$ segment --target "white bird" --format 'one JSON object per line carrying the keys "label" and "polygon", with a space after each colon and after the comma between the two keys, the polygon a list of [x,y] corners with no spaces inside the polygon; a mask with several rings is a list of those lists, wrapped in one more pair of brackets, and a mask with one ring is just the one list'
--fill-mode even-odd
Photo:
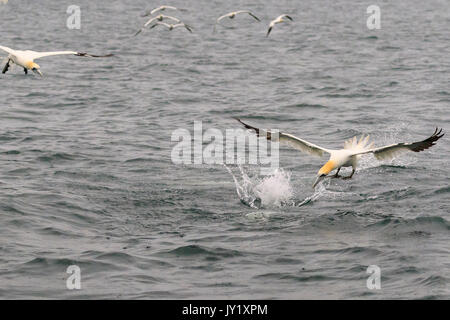
{"label": "white bird", "polygon": [[259,22],[261,20],[250,11],[246,10],[239,10],[241,11],[236,11],[228,13],[218,18],[214,26],[214,30],[216,29],[216,25],[223,19],[229,17],[227,18],[233,19],[239,14],[245,13],[249,15]]}
{"label": "white bird", "polygon": [[286,18],[290,20],[291,21],[293,21],[293,19],[289,16],[285,14],[279,16],[278,17],[270,22],[268,31],[266,37],[268,37],[271,31],[276,24],[282,23],[288,21],[282,18]]}
{"label": "white bird", "polygon": [[164,11],[168,9],[171,10],[186,11],[188,10],[184,9],[177,8],[173,6],[162,5],[162,6],[155,8],[151,10],[149,10],[142,15],[143,17],[147,16],[152,15],[157,12],[162,11]]}
{"label": "white bird", "polygon": [[161,15],[159,15],[148,20],[139,31],[136,32],[135,36],[136,36],[143,31],[145,27],[146,27],[154,21],[160,21],[160,22],[166,19],[172,20],[176,22],[182,22],[179,19],[171,16],[168,16],[160,14]]}
{"label": "white bird", "polygon": [[359,157],[364,154],[371,153],[379,160],[390,159],[403,152],[408,151],[419,152],[429,148],[434,145],[436,141],[440,139],[444,134],[441,129],[436,128],[435,132],[428,138],[422,141],[410,143],[401,143],[375,148],[373,148],[373,144],[368,145],[369,136],[362,136],[359,141],[354,137],[344,143],[344,149],[329,149],[321,147],[289,134],[278,132],[278,134],[251,126],[235,118],[248,129],[254,130],[258,137],[264,137],[269,140],[287,144],[296,149],[322,158],[324,153],[330,154],[329,160],[322,166],[318,172],[313,188],[332,171],[338,169],[333,177],[339,177],[339,172],[342,167],[352,167],[352,172],[350,176],[344,177],[344,179],[351,179],[355,172]]}
{"label": "white bird", "polygon": [[179,27],[183,27],[187,29],[188,31],[192,33],[192,27],[183,23],[173,24],[169,24],[162,22],[158,22],[156,23],[149,28],[152,29],[157,26],[160,25],[162,25],[168,28],[170,31],[174,29]]}
{"label": "white bird", "polygon": [[114,56],[111,54],[101,56],[71,51],[44,52],[39,52],[27,50],[26,51],[18,50],[14,50],[8,47],[0,46],[0,49],[8,53],[7,61],[4,67],[2,72],[3,74],[7,72],[9,68],[11,63],[18,65],[24,68],[25,75],[30,70],[42,76],[39,65],[34,62],[35,59],[37,59],[49,56],[60,55],[72,55],[97,58],[102,57],[107,57]]}

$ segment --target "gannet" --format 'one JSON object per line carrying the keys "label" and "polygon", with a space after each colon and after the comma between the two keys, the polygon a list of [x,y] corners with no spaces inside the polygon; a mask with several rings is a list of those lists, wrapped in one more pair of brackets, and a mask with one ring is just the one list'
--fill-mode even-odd
{"label": "gannet", "polygon": [[166,20],[168,19],[172,20],[176,22],[180,22],[182,21],[177,18],[170,16],[162,15],[162,14],[148,20],[139,31],[136,32],[135,36],[136,36],[143,31],[145,27],[146,27],[154,21],[160,21],[160,22],[164,20],[165,18]]}
{"label": "gannet", "polygon": [[291,21],[293,21],[293,19],[289,16],[285,14],[279,16],[278,17],[270,22],[268,31],[266,37],[268,37],[271,31],[275,25],[281,23],[282,23],[287,21],[282,18],[286,18],[290,20]]}
{"label": "gannet", "polygon": [[192,33],[192,27],[183,23],[173,24],[169,24],[162,22],[158,22],[156,23],[149,28],[151,29],[159,25],[161,25],[166,26],[169,30],[173,30],[175,28],[181,27],[185,27],[188,31]]}
{"label": "gannet", "polygon": [[162,6],[146,11],[142,16],[144,17],[147,16],[152,15],[157,12],[161,11],[165,11],[166,9],[173,10],[183,11],[187,11],[188,10],[184,9],[177,8],[173,6],[162,5]]}
{"label": "gannet", "polygon": [[321,147],[289,134],[280,132],[276,135],[269,131],[251,126],[243,122],[238,118],[234,118],[248,129],[255,131],[258,137],[261,136],[265,137],[269,140],[287,144],[296,149],[316,156],[322,157],[324,153],[330,154],[329,160],[322,166],[318,172],[313,188],[332,171],[338,169],[333,177],[339,177],[339,172],[342,167],[352,167],[352,173],[343,179],[351,179],[355,173],[358,161],[361,155],[370,153],[374,154],[375,158],[379,160],[390,159],[405,151],[419,152],[427,149],[434,145],[436,141],[440,139],[444,134],[441,129],[436,128],[435,132],[428,138],[422,141],[410,143],[399,143],[381,147],[373,148],[373,143],[369,144],[369,135],[360,137],[359,142],[356,137],[345,141],[343,149],[329,149]]}
{"label": "gannet", "polygon": [[259,22],[260,22],[260,19],[254,15],[251,11],[245,10],[241,10],[239,11],[231,12],[224,15],[218,18],[214,26],[214,31],[215,31],[217,24],[223,19],[227,17],[231,19],[234,19],[236,15],[244,13],[246,13],[252,17]]}
{"label": "gannet", "polygon": [[7,57],[7,61],[4,67],[2,72],[3,74],[7,72],[10,66],[10,62],[23,67],[26,75],[29,69],[41,76],[43,76],[40,70],[40,66],[33,61],[43,57],[58,55],[73,55],[87,57],[92,57],[96,58],[101,57],[107,57],[114,56],[111,54],[101,56],[71,51],[44,52],[37,52],[28,50],[24,51],[20,50],[14,50],[8,47],[0,46],[0,49],[7,52],[10,55]]}

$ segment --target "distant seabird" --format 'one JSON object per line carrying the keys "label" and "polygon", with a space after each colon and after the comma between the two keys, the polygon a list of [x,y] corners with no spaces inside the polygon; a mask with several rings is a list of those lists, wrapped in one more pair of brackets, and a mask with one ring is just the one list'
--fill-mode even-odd
{"label": "distant seabird", "polygon": [[156,8],[151,10],[149,10],[142,15],[143,17],[155,14],[155,13],[160,11],[164,11],[168,9],[171,10],[186,11],[188,10],[184,9],[177,8],[173,6],[162,5],[162,6]]}
{"label": "distant seabird", "polygon": [[290,20],[291,21],[293,21],[293,19],[289,16],[285,14],[284,14],[282,15],[281,15],[275,19],[271,21],[269,27],[266,37],[268,37],[271,31],[275,25],[281,23],[286,22],[286,20],[282,18],[286,18]]}
{"label": "distant seabird", "polygon": [[87,57],[92,57],[97,58],[114,56],[111,54],[101,56],[71,51],[44,52],[39,52],[27,50],[26,51],[18,50],[14,50],[8,47],[0,46],[0,49],[7,52],[9,55],[7,59],[6,65],[4,67],[2,72],[3,74],[7,72],[9,68],[11,63],[18,65],[24,68],[25,75],[30,70],[42,76],[39,65],[34,62],[35,59],[37,59],[49,56],[60,55],[71,55]]}
{"label": "distant seabird", "polygon": [[254,130],[258,136],[262,136],[269,140],[276,142],[284,143],[300,151],[308,153],[317,156],[322,157],[324,153],[330,154],[329,161],[319,170],[313,186],[314,187],[332,171],[337,169],[336,173],[333,177],[339,177],[338,173],[342,167],[352,167],[352,174],[344,179],[351,179],[356,170],[357,162],[361,155],[371,153],[379,160],[390,159],[405,151],[419,152],[427,149],[434,145],[436,141],[440,139],[444,134],[441,129],[436,128],[435,132],[428,138],[422,141],[410,143],[399,143],[381,147],[374,148],[372,144],[368,145],[369,140],[369,136],[363,137],[358,141],[356,137],[346,141],[343,149],[327,149],[316,145],[294,136],[290,134],[278,132],[278,136],[274,133],[251,126],[236,118],[245,128]]}
{"label": "distant seabird", "polygon": [[241,11],[236,11],[228,13],[218,18],[214,26],[214,30],[216,29],[216,25],[223,19],[228,17],[229,19],[233,19],[239,14],[245,13],[249,15],[259,22],[261,20],[250,11],[246,10],[239,10]]}
{"label": "distant seabird", "polygon": [[171,16],[167,16],[161,14],[157,16],[150,19],[145,23],[141,29],[136,32],[135,36],[136,36],[143,31],[145,27],[146,27],[150,24],[155,21],[159,21],[168,20],[166,19],[172,20],[176,22],[182,22],[179,19]]}
{"label": "distant seabird", "polygon": [[179,27],[183,27],[187,29],[188,31],[192,33],[192,27],[183,23],[173,24],[169,24],[162,22],[158,22],[156,23],[149,28],[151,29],[159,25],[162,25],[166,27],[170,30],[172,30]]}

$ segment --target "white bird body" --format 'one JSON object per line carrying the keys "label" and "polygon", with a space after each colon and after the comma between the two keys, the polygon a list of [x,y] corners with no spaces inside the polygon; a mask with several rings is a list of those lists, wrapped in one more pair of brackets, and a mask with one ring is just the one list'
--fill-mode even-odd
{"label": "white bird body", "polygon": [[215,24],[214,27],[214,32],[216,29],[216,27],[222,19],[227,18],[233,19],[239,14],[244,14],[244,13],[249,15],[259,22],[260,22],[260,19],[250,11],[248,10],[240,10],[238,11],[234,11],[221,16],[217,19]]}
{"label": "white bird body", "polygon": [[186,9],[181,9],[173,6],[163,5],[162,6],[155,8],[151,10],[149,10],[143,14],[143,17],[155,14],[156,12],[163,11],[168,10],[166,9],[173,10],[186,11]]}
{"label": "white bird body", "polygon": [[159,25],[161,25],[167,27],[170,31],[174,29],[179,27],[183,27],[187,29],[188,31],[192,33],[192,27],[183,23],[173,24],[169,24],[162,22],[156,22],[155,24],[150,27],[150,29],[151,29]]}
{"label": "white bird body", "polygon": [[19,50],[15,51],[11,50],[7,50],[4,48],[0,48],[9,53],[9,54],[8,58],[15,64],[21,66],[25,68],[30,69],[29,64],[30,66],[30,63],[34,62],[34,57],[31,51],[23,51]]}
{"label": "white bird body", "polygon": [[161,22],[168,19],[174,21],[178,23],[182,21],[178,19],[178,18],[170,16],[160,14],[160,15],[154,17],[150,19],[145,23],[141,29],[136,32],[134,36],[136,36],[141,33],[144,29],[154,21]]}
{"label": "white bird body", "polygon": [[330,156],[329,161],[330,161],[334,162],[336,167],[351,167],[349,166],[355,167],[360,156],[356,155],[353,154],[352,150],[348,150],[342,149],[340,150],[330,150]]}
{"label": "white bird body", "polygon": [[9,65],[11,62],[24,68],[25,73],[27,73],[27,69],[37,73],[42,76],[39,65],[34,62],[34,60],[45,57],[49,56],[62,55],[71,55],[91,57],[107,57],[112,56],[111,54],[102,56],[92,55],[86,53],[82,53],[73,51],[65,51],[43,52],[39,52],[28,50],[15,50],[4,46],[0,46],[0,49],[8,53],[8,60],[2,72],[5,73],[9,70]]}
{"label": "white bird body", "polygon": [[286,22],[285,18],[289,19],[290,21],[294,21],[293,20],[290,16],[286,14],[282,14],[275,19],[270,22],[268,31],[266,36],[270,36],[269,35],[271,31],[275,25],[281,23]]}
{"label": "white bird body", "polygon": [[433,135],[422,141],[411,143],[400,143],[382,147],[374,148],[372,143],[369,144],[369,136],[362,136],[359,140],[355,137],[346,141],[343,149],[329,149],[318,146],[290,134],[278,132],[278,134],[251,126],[235,118],[248,129],[254,130],[258,136],[261,136],[275,142],[285,143],[298,150],[317,156],[322,157],[326,152],[330,155],[329,160],[322,166],[318,172],[316,180],[313,186],[314,187],[333,170],[338,169],[334,177],[338,177],[339,170],[343,167],[352,167],[352,172],[350,176],[343,178],[348,179],[352,177],[356,170],[359,158],[364,154],[371,153],[379,160],[393,158],[398,154],[407,151],[419,152],[429,148],[434,145],[436,141],[440,139],[444,134],[437,127]]}
{"label": "white bird body", "polygon": [[260,19],[255,16],[251,11],[247,10],[238,10],[240,11],[236,11],[228,13],[218,18],[217,21],[218,22],[223,19],[227,17],[231,19],[233,19],[239,14],[246,13],[255,19],[255,20],[260,21]]}
{"label": "white bird body", "polygon": [[150,24],[154,21],[156,20],[158,21],[162,21],[166,19],[172,20],[176,22],[180,22],[181,21],[177,18],[170,16],[160,14],[160,15],[157,16],[148,20],[144,25],[144,27],[148,26]]}

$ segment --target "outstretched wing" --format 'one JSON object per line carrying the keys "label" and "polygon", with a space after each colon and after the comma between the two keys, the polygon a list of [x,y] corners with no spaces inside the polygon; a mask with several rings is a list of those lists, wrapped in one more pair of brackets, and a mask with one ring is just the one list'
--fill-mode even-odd
{"label": "outstretched wing", "polygon": [[234,118],[242,124],[245,128],[250,129],[255,131],[258,137],[261,136],[265,137],[269,140],[276,142],[284,143],[298,150],[315,156],[322,157],[324,153],[330,153],[330,150],[320,147],[290,134],[278,132],[278,141],[276,137],[272,132],[257,128],[249,125],[243,122],[238,118]]}
{"label": "outstretched wing", "polygon": [[157,19],[158,19],[158,17],[154,17],[150,19],[142,26],[145,27],[146,27],[150,24]]}
{"label": "outstretched wing", "polygon": [[152,15],[157,12],[160,11],[164,11],[166,9],[176,10],[185,11],[185,9],[179,9],[175,7],[171,6],[170,6],[165,5],[161,6],[150,11],[150,15],[151,13]]}
{"label": "outstretched wing", "polygon": [[16,51],[12,49],[7,47],[1,46],[0,45],[0,49],[10,54],[14,54],[15,52]]}
{"label": "outstretched wing", "polygon": [[192,29],[193,29],[192,27],[183,23],[182,24],[178,24],[173,27],[182,26],[184,26],[188,31],[192,33]]}
{"label": "outstretched wing", "polygon": [[147,15],[152,15],[157,12],[163,10],[164,10],[165,7],[164,6],[160,6],[160,7],[147,11]]}
{"label": "outstretched wing", "polygon": [[145,29],[143,28],[139,29],[134,35],[135,36],[139,35],[141,33],[143,33],[141,32]]}
{"label": "outstretched wing", "polygon": [[181,22],[181,20],[172,16],[162,15],[163,19],[168,19],[172,20],[176,22]]}
{"label": "outstretched wing", "polygon": [[115,55],[113,54],[101,55],[96,55],[85,53],[77,53],[74,55],[79,56],[95,58],[100,58],[111,57]]}
{"label": "outstretched wing", "polygon": [[62,55],[71,55],[87,57],[100,58],[113,56],[113,54],[103,55],[93,55],[91,54],[72,51],[66,51],[46,52],[41,52],[27,51],[28,57],[32,60],[33,60],[49,56]]}
{"label": "outstretched wing", "polygon": [[252,17],[258,21],[260,21],[260,19],[254,15],[251,11],[247,10],[240,10],[242,11],[237,11],[236,14],[245,13],[249,14]]}
{"label": "outstretched wing", "polygon": [[78,52],[70,51],[66,51],[48,52],[43,52],[27,51],[27,54],[30,59],[35,60],[33,59],[38,59],[44,57],[58,55],[76,55],[77,53]]}
{"label": "outstretched wing", "polygon": [[229,16],[230,16],[231,13],[227,13],[227,14],[220,16],[216,21],[216,23],[220,22],[221,20]]}
{"label": "outstretched wing", "polygon": [[373,153],[378,160],[391,159],[400,154],[407,151],[420,152],[429,148],[433,146],[437,140],[439,140],[444,134],[441,129],[436,128],[435,132],[428,138],[422,141],[410,143],[400,143],[382,147],[371,149],[362,152],[356,153],[359,154]]}
{"label": "outstretched wing", "polygon": [[168,28],[172,27],[168,24],[163,22],[157,22],[151,26],[150,29],[152,29],[159,25],[162,25]]}

